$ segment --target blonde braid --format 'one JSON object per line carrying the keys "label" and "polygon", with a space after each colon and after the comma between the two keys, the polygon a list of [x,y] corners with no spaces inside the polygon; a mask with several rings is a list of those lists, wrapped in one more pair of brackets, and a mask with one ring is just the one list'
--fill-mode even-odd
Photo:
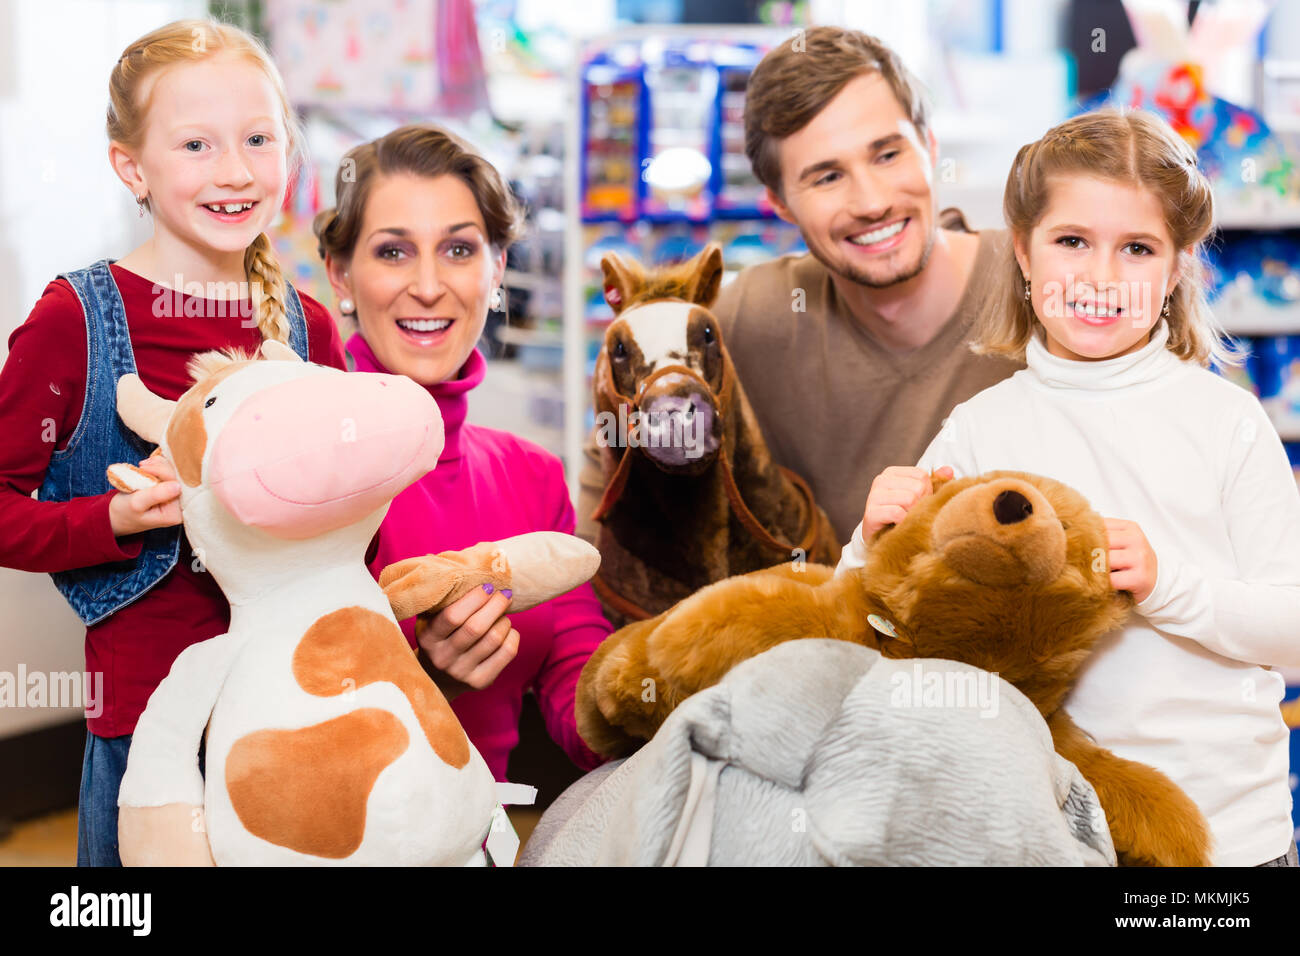
{"label": "blonde braid", "polygon": [[286,304],[287,291],[278,260],[273,251],[268,236],[262,232],[245,251],[245,272],[249,285],[253,311],[257,318],[257,324],[263,340],[271,339],[288,344],[290,335]]}

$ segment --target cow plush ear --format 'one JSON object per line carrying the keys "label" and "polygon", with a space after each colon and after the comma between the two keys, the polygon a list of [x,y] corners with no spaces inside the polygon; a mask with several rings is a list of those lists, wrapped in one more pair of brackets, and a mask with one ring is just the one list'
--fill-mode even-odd
{"label": "cow plush ear", "polygon": [[117,412],[126,426],[151,444],[160,444],[168,421],[177,403],[153,394],[136,374],[125,374],[117,382]]}
{"label": "cow plush ear", "polygon": [[261,344],[260,351],[263,358],[270,360],[292,361],[301,363],[303,359],[289,346],[274,339],[266,339]]}
{"label": "cow plush ear", "polygon": [[707,308],[712,306],[720,290],[723,271],[723,260],[721,247],[715,243],[711,243],[692,260],[693,272],[689,289],[689,301]]}
{"label": "cow plush ear", "polygon": [[635,294],[644,287],[645,275],[640,265],[617,254],[610,251],[601,258],[604,298],[617,316]]}

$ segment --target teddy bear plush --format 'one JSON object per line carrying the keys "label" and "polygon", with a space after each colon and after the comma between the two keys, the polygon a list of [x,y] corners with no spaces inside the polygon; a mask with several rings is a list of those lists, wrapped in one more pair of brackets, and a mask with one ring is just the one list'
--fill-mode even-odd
{"label": "teddy bear plush", "polygon": [[[534,606],[587,580],[600,564],[596,550],[574,536],[542,531],[476,546],[461,552],[415,557],[387,567],[376,583],[363,558],[395,495],[436,465],[445,440],[439,410],[429,391],[404,376],[353,373],[302,362],[289,347],[268,340],[258,355],[208,353],[191,361],[195,384],[176,402],[152,394],[134,374],[118,381],[118,413],[126,425],[159,448],[178,473],[185,536],[232,605],[229,631],[184,649],[153,694],[135,729],[119,794],[119,846],[126,865],[473,865],[485,862],[481,847],[500,811],[493,775],[399,629],[397,619],[437,610],[485,582],[513,590],[512,612]],[[153,479],[129,465],[112,465],[109,480],[126,493]],[[199,742],[206,741],[205,775],[198,766]]]}
{"label": "teddy bear plush", "polygon": [[948,479],[933,475],[934,493],[920,500],[900,524],[884,529],[873,538],[865,567],[836,577],[828,566],[788,564],[735,577],[708,586],[656,617],[624,627],[607,638],[583,669],[577,692],[578,731],[595,751],[610,756],[625,756],[650,738],[682,699],[715,683],[735,665],[787,640],[827,636],[862,643],[891,658],[935,658],[959,661],[998,674],[1030,698],[1046,720],[1057,752],[1074,764],[1095,789],[1106,814],[1118,860],[1125,865],[1209,865],[1210,829],[1196,805],[1162,773],[1098,748],[1073,722],[1062,706],[1083,664],[1099,638],[1121,625],[1133,607],[1132,595],[1110,587],[1104,523],[1079,493],[1059,482],[1025,473],[995,472],[979,477]]}

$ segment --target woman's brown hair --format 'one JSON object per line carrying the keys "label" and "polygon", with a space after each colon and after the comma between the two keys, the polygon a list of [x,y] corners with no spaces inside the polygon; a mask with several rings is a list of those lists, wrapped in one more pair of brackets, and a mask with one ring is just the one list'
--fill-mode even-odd
{"label": "woman's brown hair", "polygon": [[[1084,175],[1148,189],[1160,203],[1165,226],[1173,242],[1181,277],[1167,302],[1168,349],[1179,357],[1205,365],[1212,360],[1221,365],[1236,364],[1242,359],[1237,349],[1227,342],[1208,305],[1205,293],[1204,243],[1213,229],[1214,205],[1210,184],[1197,167],[1196,152],[1159,117],[1144,111],[1105,109],[1075,116],[1048,131],[1040,140],[1023,146],[1015,157],[1004,191],[1004,215],[1009,231],[1025,245],[1047,209],[1054,177]],[[976,323],[973,350],[1020,359],[1038,326],[1012,242],[1007,241],[993,291]]]}
{"label": "woman's brown hair", "polygon": [[408,124],[372,141],[354,147],[342,158],[335,182],[335,207],[319,212],[312,223],[320,254],[349,262],[360,233],[366,203],[377,176],[406,173],[429,178],[445,175],[455,175],[470,189],[483,217],[488,241],[498,252],[506,249],[522,234],[523,210],[509,187],[494,166],[452,133],[431,124]]}
{"label": "woman's brown hair", "polygon": [[[110,75],[106,128],[109,140],[137,152],[144,142],[148,113],[155,87],[151,87],[147,97],[141,98],[147,80],[158,72],[182,64],[196,63],[222,55],[234,56],[260,69],[270,82],[280,102],[287,142],[290,179],[302,162],[304,136],[301,124],[291,107],[281,77],[264,47],[253,37],[239,28],[213,20],[191,19],[171,22],[137,39],[125,49]],[[253,310],[261,336],[288,343],[289,328],[285,306],[287,287],[267,234],[261,233],[245,251],[244,268]],[[149,209],[147,197],[141,205]]]}

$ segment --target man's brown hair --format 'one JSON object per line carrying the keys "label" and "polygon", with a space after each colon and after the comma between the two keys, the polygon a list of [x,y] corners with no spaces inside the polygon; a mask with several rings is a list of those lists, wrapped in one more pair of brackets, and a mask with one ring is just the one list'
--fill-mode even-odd
{"label": "man's brown hair", "polygon": [[922,137],[928,128],[928,110],[918,83],[896,54],[878,39],[862,32],[838,27],[822,26],[799,32],[764,57],[750,76],[747,89],[744,120],[746,152],[758,181],[778,195],[782,195],[778,141],[803,129],[851,81],[864,73],[877,72],[889,85],[904,112]]}

